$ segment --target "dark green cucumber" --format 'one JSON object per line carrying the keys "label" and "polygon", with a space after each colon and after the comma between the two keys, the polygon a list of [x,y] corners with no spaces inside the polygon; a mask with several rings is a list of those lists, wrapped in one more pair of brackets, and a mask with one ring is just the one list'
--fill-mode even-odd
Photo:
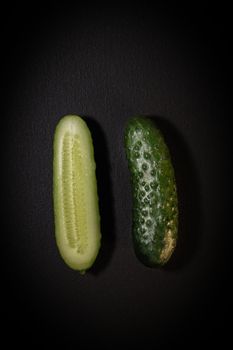
{"label": "dark green cucumber", "polygon": [[131,174],[133,197],[133,241],[135,252],[140,261],[146,265],[152,267],[165,264],[169,259],[176,246],[178,226],[178,208],[177,191],[175,177],[170,155],[168,148],[160,131],[149,118],[140,117],[136,117],[129,120],[125,130],[125,146],[129,169]]}

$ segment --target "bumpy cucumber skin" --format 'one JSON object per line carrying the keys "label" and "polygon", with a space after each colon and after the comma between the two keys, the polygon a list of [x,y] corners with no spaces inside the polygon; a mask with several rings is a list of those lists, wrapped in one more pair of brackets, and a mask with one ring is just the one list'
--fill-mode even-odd
{"label": "bumpy cucumber skin", "polygon": [[[100,217],[98,203],[97,182],[95,172],[96,166],[94,156],[94,149],[91,134],[85,122],[81,117],[74,115],[68,115],[63,117],[62,117],[56,127],[53,146],[54,151],[53,160],[53,196],[55,227],[55,235],[56,241],[60,254],[67,265],[71,268],[78,271],[82,274],[93,265],[98,254],[101,244]],[[64,203],[63,184],[63,161],[64,141],[67,133],[76,134],[76,132],[81,133],[79,136],[84,133],[85,145],[84,149],[86,154],[81,155],[86,164],[85,169],[85,177],[89,183],[88,189],[89,205],[91,202],[91,212],[87,219],[89,226],[88,226],[93,238],[89,245],[92,246],[86,256],[78,254],[78,245],[73,245],[65,228],[65,218],[64,205],[67,205],[67,200],[70,201],[74,199],[75,193],[71,193],[69,198],[66,199],[66,203]],[[90,226],[90,222],[92,222],[92,226]],[[66,179],[66,184],[68,179]]]}
{"label": "bumpy cucumber skin", "polygon": [[131,176],[133,196],[133,242],[136,255],[142,263],[149,267],[153,267],[163,265],[169,260],[176,245],[178,226],[178,206],[177,191],[174,171],[171,160],[170,154],[167,146],[161,133],[152,120],[140,116],[129,119],[125,131],[125,145],[126,155]]}

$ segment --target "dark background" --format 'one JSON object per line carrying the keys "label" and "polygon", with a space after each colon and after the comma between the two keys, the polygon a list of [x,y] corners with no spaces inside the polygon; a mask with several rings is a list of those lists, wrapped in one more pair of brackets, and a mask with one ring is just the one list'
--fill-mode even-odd
{"label": "dark background", "polygon": [[[152,341],[152,345],[177,345],[221,344],[230,337],[228,317],[231,313],[230,284],[232,275],[229,251],[232,227],[228,209],[230,188],[231,96],[231,30],[229,8],[212,6],[167,7],[138,5],[121,7],[116,5],[51,7],[10,7],[3,10],[1,24],[3,108],[2,131],[2,168],[4,172],[3,190],[2,275],[2,313],[4,333],[11,332],[6,341],[46,346],[49,339],[58,344],[64,342],[66,348],[74,348],[92,341],[95,345],[138,344]],[[165,268],[153,269],[142,266],[134,255],[131,240],[131,193],[128,170],[123,147],[123,133],[127,119],[137,114],[153,117],[163,132],[170,149],[176,173],[180,203],[180,224],[178,245],[173,257]],[[102,224],[102,247],[94,267],[84,277],[68,268],[61,259],[55,244],[52,199],[52,146],[54,129],[60,117],[70,113],[83,116],[92,132],[95,152]]]}

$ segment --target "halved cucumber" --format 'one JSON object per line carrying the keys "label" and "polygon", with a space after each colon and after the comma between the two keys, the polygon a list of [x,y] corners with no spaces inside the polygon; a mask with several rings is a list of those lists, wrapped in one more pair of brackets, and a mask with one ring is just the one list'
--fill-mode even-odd
{"label": "halved cucumber", "polygon": [[126,154],[131,175],[133,198],[133,241],[136,255],[145,265],[150,266],[164,265],[169,259],[176,245],[178,225],[178,205],[176,184],[173,166],[171,160],[168,148],[160,131],[150,119],[141,117],[136,117],[129,120],[125,132],[125,144]]}
{"label": "halved cucumber", "polygon": [[61,255],[64,260],[70,267],[83,273],[92,266],[97,256],[100,246],[101,235],[100,230],[100,219],[98,202],[97,185],[95,170],[94,152],[91,134],[84,120],[78,116],[69,115],[62,118],[59,122],[56,128],[54,138],[53,180],[54,211],[55,217],[55,233],[57,245]]}

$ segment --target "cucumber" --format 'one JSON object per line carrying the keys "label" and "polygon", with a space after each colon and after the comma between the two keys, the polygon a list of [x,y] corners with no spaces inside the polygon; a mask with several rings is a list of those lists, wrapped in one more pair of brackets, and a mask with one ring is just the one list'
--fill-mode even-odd
{"label": "cucumber", "polygon": [[54,205],[55,227],[55,235],[58,248],[62,257],[68,266],[83,273],[92,266],[97,256],[100,246],[101,241],[100,222],[96,176],[95,172],[96,166],[94,158],[94,152],[91,134],[85,122],[80,116],[69,115],[62,118],[59,122],[56,128],[54,138],[53,178],[53,193]]}
{"label": "cucumber", "polygon": [[143,264],[152,267],[164,265],[169,259],[176,246],[178,226],[178,207],[177,190],[174,171],[169,151],[161,132],[150,119],[138,116],[130,119],[127,124],[125,130],[125,144],[126,156],[131,177],[133,197],[133,223],[132,228],[133,244],[136,255]]}

